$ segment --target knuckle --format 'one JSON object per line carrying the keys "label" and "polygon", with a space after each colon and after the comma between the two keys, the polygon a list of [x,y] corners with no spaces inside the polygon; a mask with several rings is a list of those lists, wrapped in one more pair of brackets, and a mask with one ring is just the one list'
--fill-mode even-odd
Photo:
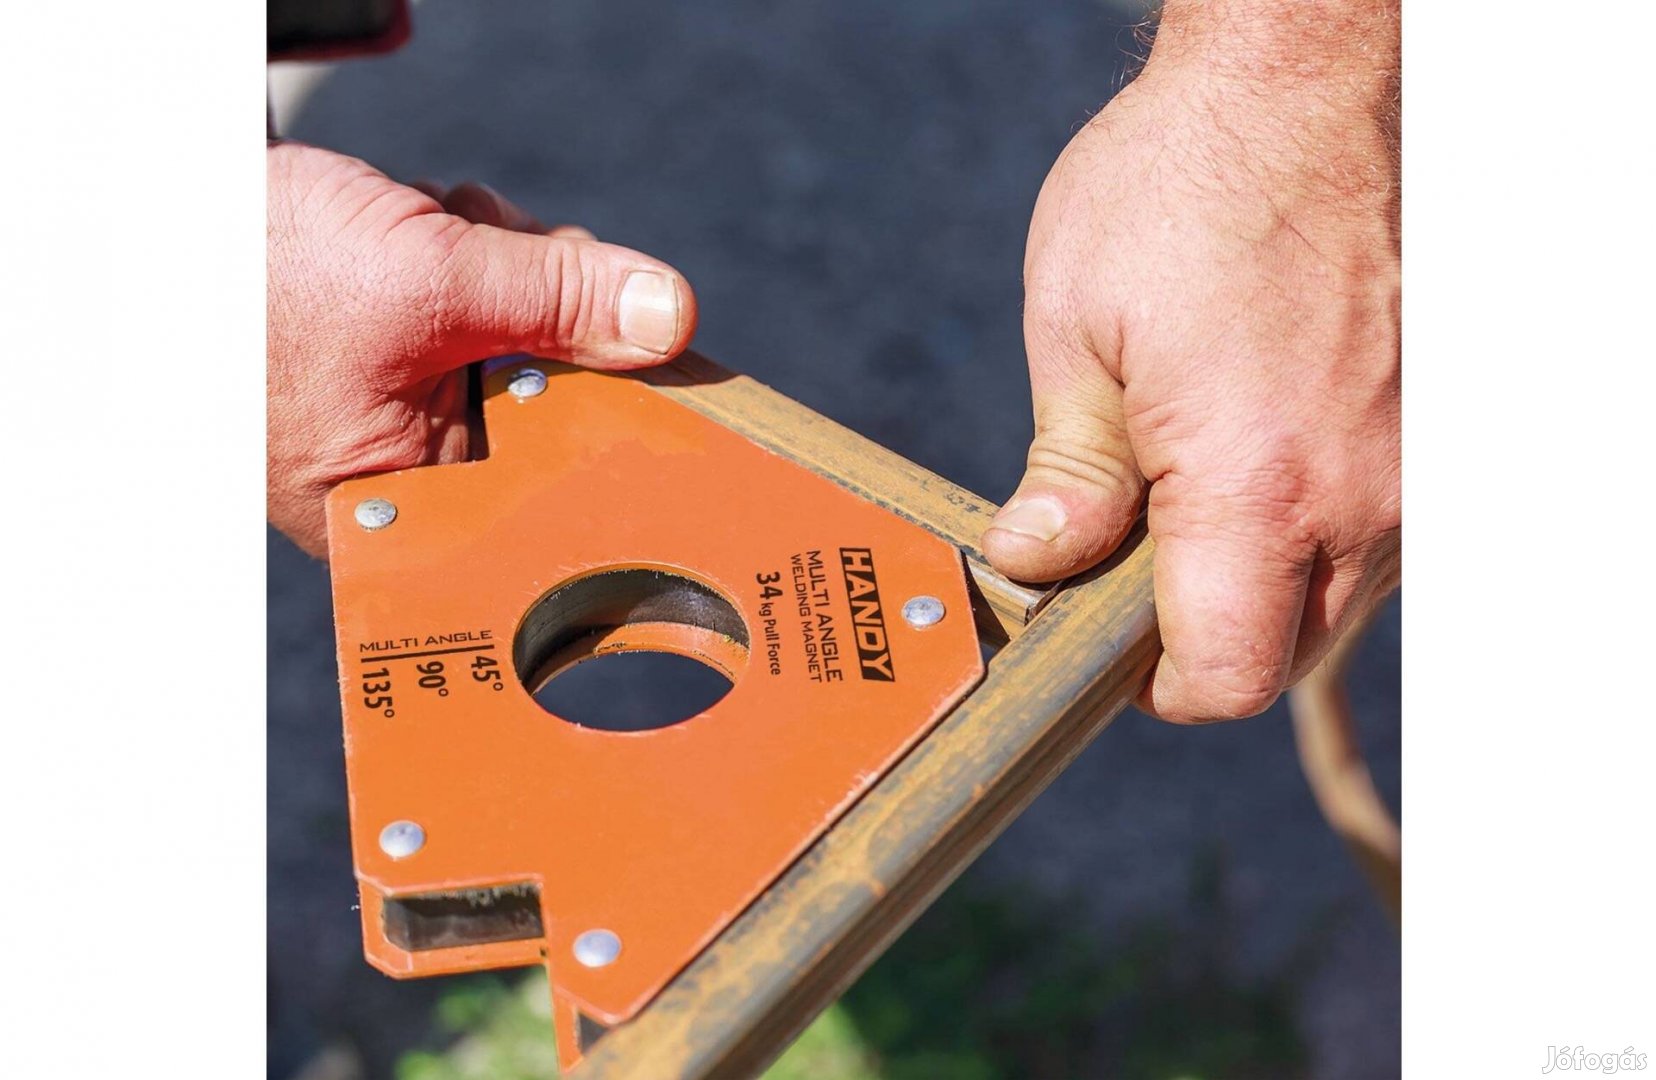
{"label": "knuckle", "polygon": [[458,252],[464,241],[460,230],[414,221],[361,257],[337,261],[338,270],[312,299],[325,302],[338,336],[337,361],[362,385],[381,394],[398,390],[419,368],[423,358],[443,350],[463,328],[468,299],[469,274]]}
{"label": "knuckle", "polygon": [[1212,530],[1246,532],[1255,543],[1279,546],[1284,550],[1301,550],[1317,542],[1327,529],[1325,488],[1315,479],[1311,457],[1303,450],[1303,440],[1287,430],[1267,430],[1184,455],[1173,463],[1163,495],[1163,505],[1174,510],[1181,531],[1208,532]]}
{"label": "knuckle", "polygon": [[408,270],[401,278],[404,301],[421,314],[432,343],[445,341],[453,337],[466,322],[469,309],[474,302],[474,270],[463,256],[465,236],[465,225],[455,218],[455,225],[433,233],[429,243],[421,245],[421,257],[409,261]]}
{"label": "knuckle", "polygon": [[1286,684],[1286,669],[1282,664],[1213,671],[1201,677],[1193,684],[1194,696],[1191,713],[1194,719],[1217,721],[1243,719],[1258,715],[1268,709],[1280,695]]}
{"label": "knuckle", "polygon": [[1135,468],[1126,461],[1117,440],[1102,428],[1083,426],[1061,435],[1050,430],[1039,431],[1026,457],[1026,465],[1029,472],[1059,477],[1104,490],[1114,495],[1138,497],[1140,482]]}
{"label": "knuckle", "polygon": [[543,256],[543,279],[553,285],[547,292],[553,307],[545,315],[543,322],[556,349],[567,354],[586,336],[595,319],[596,280],[598,275],[578,244],[556,241],[545,244]]}
{"label": "knuckle", "polygon": [[1317,508],[1293,491],[1274,486],[1274,481],[1256,485],[1245,475],[1217,482],[1181,483],[1165,476],[1151,488],[1152,530],[1159,536],[1210,545],[1219,544],[1221,550],[1243,550],[1298,571],[1307,563],[1317,546],[1321,530]]}
{"label": "knuckle", "polygon": [[1283,514],[1307,500],[1313,489],[1309,456],[1304,449],[1304,439],[1288,425],[1262,424],[1258,430],[1249,433],[1239,446],[1231,447],[1229,468],[1222,468],[1218,474],[1242,497]]}

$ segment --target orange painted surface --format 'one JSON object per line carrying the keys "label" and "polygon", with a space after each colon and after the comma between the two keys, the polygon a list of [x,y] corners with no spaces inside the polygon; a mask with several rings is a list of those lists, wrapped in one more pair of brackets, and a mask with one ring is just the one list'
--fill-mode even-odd
{"label": "orange painted surface", "polygon": [[[494,366],[485,383],[488,459],[351,480],[329,496],[329,530],[354,851],[368,960],[398,978],[546,962],[552,984],[562,1057],[575,1061],[574,1011],[610,1025],[633,1016],[980,679],[982,667],[960,554],[945,541],[631,380],[535,361]],[[615,568],[657,568],[707,585],[737,610],[746,626],[747,647],[725,635],[658,620],[597,635],[592,648],[646,647],[695,654],[734,675],[732,691],[706,712],[669,728],[622,733],[578,727],[542,710],[514,672],[513,642],[529,608],[560,585]],[[539,887],[544,939],[407,952],[387,940],[381,919],[385,898],[531,883]],[[604,968],[584,968],[571,955],[576,936],[601,927],[621,938],[620,958]],[[395,861],[379,849],[379,830],[396,819],[419,822],[427,839],[417,853]],[[910,628],[900,610],[916,594],[941,598],[948,614],[932,628]],[[352,512],[364,498],[386,498],[398,507],[394,523],[374,532],[359,527]],[[504,390],[509,375],[529,365],[550,374],[546,392],[520,401]],[[869,564],[879,600],[878,620],[869,606]]]}

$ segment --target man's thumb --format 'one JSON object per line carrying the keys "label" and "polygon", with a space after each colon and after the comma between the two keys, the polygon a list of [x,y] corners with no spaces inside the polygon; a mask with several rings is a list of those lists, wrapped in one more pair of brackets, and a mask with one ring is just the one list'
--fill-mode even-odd
{"label": "man's thumb", "polygon": [[1023,480],[982,537],[982,550],[996,568],[1013,579],[1039,582],[1059,579],[1086,569],[1112,552],[1126,535],[1137,513],[1145,483],[1131,451],[1123,421],[1123,391],[1094,356],[1053,363],[1031,350],[1031,375],[1036,431]]}
{"label": "man's thumb", "polygon": [[665,264],[633,250],[592,240],[527,234],[483,225],[471,225],[445,253],[433,282],[438,342],[433,359],[450,367],[489,356],[522,351],[596,368],[627,369],[662,363],[685,349],[694,333],[697,316],[695,298],[683,276]]}

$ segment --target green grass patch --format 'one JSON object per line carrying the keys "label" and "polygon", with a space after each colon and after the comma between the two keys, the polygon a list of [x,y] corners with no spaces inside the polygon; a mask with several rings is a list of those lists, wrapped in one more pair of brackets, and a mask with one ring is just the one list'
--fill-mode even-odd
{"label": "green grass patch", "polygon": [[[1142,923],[1103,941],[1073,919],[1083,905],[1037,904],[1002,894],[952,889],[767,1071],[765,1080],[1003,1080],[1120,1077],[1124,1080],[1286,1080],[1306,1074],[1305,1049],[1293,1022],[1291,976],[1245,984],[1232,977],[1220,861],[1209,858],[1193,868],[1192,912],[1182,927],[1160,920]],[[444,1048],[407,1054],[398,1065],[397,1080],[538,1080],[557,1075],[546,979],[539,971],[510,983],[494,976],[459,980],[435,1010],[434,1035]]]}

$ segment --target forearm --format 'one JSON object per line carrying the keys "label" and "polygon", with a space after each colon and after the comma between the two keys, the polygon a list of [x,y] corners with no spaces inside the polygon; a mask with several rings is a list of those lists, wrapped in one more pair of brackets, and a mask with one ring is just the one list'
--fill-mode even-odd
{"label": "forearm", "polygon": [[1352,92],[1369,94],[1395,85],[1400,59],[1400,0],[1166,0],[1161,11],[1152,60],[1167,58],[1199,59],[1226,75],[1279,84],[1325,85],[1344,80]]}
{"label": "forearm", "polygon": [[1170,88],[1184,104],[1203,115],[1215,138],[1232,144],[1231,160],[1253,162],[1258,174],[1251,179],[1358,213],[1395,218],[1400,176],[1400,13],[1398,0],[1166,0],[1144,79]]}

